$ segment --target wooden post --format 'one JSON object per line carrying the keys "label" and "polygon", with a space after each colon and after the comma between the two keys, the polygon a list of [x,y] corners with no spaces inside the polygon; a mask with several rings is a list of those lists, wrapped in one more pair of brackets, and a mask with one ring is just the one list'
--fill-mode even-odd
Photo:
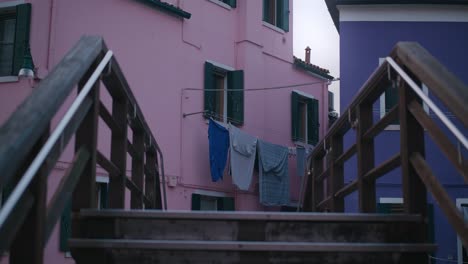
{"label": "wooden post", "polygon": [[156,157],[154,152],[148,150],[146,151],[145,172],[145,194],[152,202],[152,206],[149,208],[156,208],[156,194],[155,185],[156,163]]}
{"label": "wooden post", "polygon": [[[135,155],[132,159],[132,180],[139,189],[143,191],[143,185],[144,163],[144,153],[145,155],[144,146],[144,134],[142,130],[133,131],[133,146],[135,150]],[[143,209],[143,199],[142,194],[139,194],[132,191],[131,196],[131,209]]]}
{"label": "wooden post", "polygon": [[[98,123],[99,109],[99,82],[96,82],[87,96],[92,99],[93,104],[83,120],[80,126],[77,130],[75,138],[75,154],[79,151],[81,147],[85,147],[91,155],[76,185],[76,187],[73,193],[72,210],[73,212],[77,212],[83,208],[97,208],[96,189],[96,166],[97,144]],[[81,90],[90,75],[89,71],[79,83],[79,91]],[[75,230],[77,229],[73,228],[75,231],[71,232],[76,235]]]}
{"label": "wooden post", "polygon": [[329,177],[330,185],[330,192],[332,196],[331,204],[331,208],[330,208],[332,212],[344,212],[344,197],[335,197],[336,192],[341,189],[344,185],[344,167],[342,163],[335,163],[336,159],[343,153],[343,136],[339,135],[334,135],[331,139],[331,153],[329,153],[330,165],[330,173]]}
{"label": "wooden post", "polygon": [[[34,264],[39,264],[43,263],[44,247],[45,226],[47,190],[47,161],[46,160],[35,176],[28,189],[32,193],[34,200],[32,207],[29,211],[19,229],[11,245],[10,252],[10,263],[15,264],[29,263]],[[49,126],[47,126],[47,130],[39,139],[33,148],[31,153],[24,164],[23,168],[27,168],[36,156],[48,138],[49,132]],[[21,177],[25,171],[25,169],[20,171],[18,177]]]}
{"label": "wooden post", "polygon": [[366,103],[362,103],[357,106],[357,113],[358,125],[356,135],[357,136],[356,143],[357,152],[358,172],[359,205],[360,212],[367,213],[375,212],[376,206],[376,193],[375,180],[365,180],[364,175],[374,167],[374,138],[366,139],[363,135],[372,127],[373,117],[372,104]]}
{"label": "wooden post", "polygon": [[126,163],[127,153],[127,124],[128,102],[126,98],[117,99],[113,97],[112,115],[119,129],[118,131],[113,130],[111,138],[111,162],[116,165],[120,172],[119,176],[114,173],[110,173],[109,186],[109,208],[124,208],[125,204]]}
{"label": "wooden post", "polygon": [[[163,209],[162,192],[162,188],[165,188],[165,186],[161,186],[161,182],[160,177],[161,176],[160,169],[161,169],[157,153],[155,153],[155,173],[154,175],[155,183],[153,186],[154,191],[155,195],[155,208],[159,209]],[[167,208],[163,208],[166,210],[167,210]]]}
{"label": "wooden post", "polygon": [[410,112],[407,106],[413,101],[417,101],[420,105],[421,101],[410,87],[403,81],[399,81],[400,132],[400,151],[402,175],[402,180],[404,207],[406,213],[412,213],[426,215],[427,202],[426,197],[426,189],[424,184],[411,164],[409,158],[414,153],[419,153],[423,158],[425,155],[424,131],[422,127]]}
{"label": "wooden post", "polygon": [[323,160],[324,156],[317,157],[317,156],[313,158],[312,163],[313,172],[312,175],[312,185],[311,200],[312,198],[311,205],[311,211],[313,212],[317,211],[317,207],[318,203],[324,199],[324,194],[323,181],[317,182],[316,181],[317,177],[323,172]]}

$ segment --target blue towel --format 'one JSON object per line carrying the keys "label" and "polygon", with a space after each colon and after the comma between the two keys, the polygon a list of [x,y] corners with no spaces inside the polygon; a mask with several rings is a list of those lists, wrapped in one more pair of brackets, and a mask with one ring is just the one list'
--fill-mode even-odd
{"label": "blue towel", "polygon": [[229,133],[227,129],[216,122],[210,119],[209,122],[208,134],[209,142],[209,156],[211,173],[212,181],[215,182],[222,178],[223,174],[226,164],[229,145]]}
{"label": "blue towel", "polygon": [[299,177],[303,177],[305,173],[304,174],[306,167],[305,169],[306,163],[306,149],[302,147],[297,147],[296,150],[297,169],[297,174]]}
{"label": "blue towel", "polygon": [[260,203],[271,206],[289,205],[290,194],[289,185],[288,162],[288,148],[283,146],[277,145],[260,140],[258,140],[258,145],[260,193]]}

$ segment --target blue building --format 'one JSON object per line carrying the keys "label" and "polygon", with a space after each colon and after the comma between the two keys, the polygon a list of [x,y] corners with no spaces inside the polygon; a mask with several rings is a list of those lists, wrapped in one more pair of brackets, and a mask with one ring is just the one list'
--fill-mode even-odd
{"label": "blue building", "polygon": [[[330,14],[340,35],[341,110],[345,111],[359,90],[379,64],[389,54],[398,41],[413,41],[419,43],[444,65],[466,84],[468,80],[468,1],[462,0],[326,0]],[[443,260],[433,259],[432,263],[449,263],[444,260],[456,260],[460,263],[468,261],[467,253],[457,241],[457,236],[438,206],[434,202],[430,194],[428,194],[428,209],[430,234],[439,247],[435,256]],[[426,157],[433,170],[453,200],[462,211],[468,212],[468,187],[458,173],[431,140],[426,135]],[[401,170],[397,169],[377,180],[377,210],[383,212],[397,212],[401,207],[397,206],[402,202],[401,185]],[[387,131],[377,138],[375,142],[376,150],[375,159],[377,163],[384,161],[394,153],[399,151],[399,125],[396,123],[387,127]],[[377,118],[383,115],[396,102],[395,89],[388,89],[374,106],[374,114]],[[346,211],[357,211],[357,196],[350,196],[346,201]],[[356,167],[345,167],[345,182],[355,178]],[[455,122],[462,131],[467,135],[467,128]],[[455,140],[445,127],[441,126],[453,140]],[[447,111],[445,112],[449,118],[453,116]],[[430,99],[438,100],[429,94]],[[466,150],[462,150],[462,154],[467,154]]]}

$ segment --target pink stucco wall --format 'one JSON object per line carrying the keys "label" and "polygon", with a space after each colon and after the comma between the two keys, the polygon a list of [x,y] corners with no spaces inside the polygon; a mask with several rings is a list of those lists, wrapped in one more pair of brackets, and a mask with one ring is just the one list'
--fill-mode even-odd
{"label": "pink stucco wall", "polygon": [[[31,48],[35,64],[38,68],[39,77],[44,77],[47,73],[79,39],[83,34],[102,35],[119,62],[151,129],[164,153],[166,176],[177,178],[177,187],[167,187],[169,209],[190,209],[191,193],[195,190],[207,190],[225,193],[236,198],[236,210],[268,210],[258,203],[258,177],[254,177],[250,191],[238,192],[227,174],[222,182],[211,183],[208,156],[207,123],[200,114],[183,118],[182,113],[203,111],[203,91],[186,91],[184,88],[203,88],[203,67],[206,59],[237,69],[243,69],[245,74],[245,89],[318,82],[312,85],[287,89],[253,92],[245,92],[245,120],[242,129],[267,141],[288,146],[295,146],[291,140],[290,94],[293,89],[304,91],[320,101],[320,137],[324,134],[328,121],[327,83],[292,66],[293,13],[291,0],[290,32],[283,33],[265,26],[262,20],[262,0],[238,0],[237,8],[229,10],[209,0],[176,0],[168,1],[191,13],[191,19],[183,20],[166,14],[134,1],[126,0],[30,0],[32,8]],[[0,84],[0,122],[4,121],[33,88],[27,81]],[[58,252],[57,229],[47,245],[46,263],[67,263],[73,260],[63,258],[63,254]],[[298,200],[299,180],[295,172],[295,158],[290,158],[292,200]],[[100,149],[109,149],[109,134],[105,129],[100,135]],[[50,178],[51,189],[58,184],[61,174],[59,168]],[[71,158],[71,151],[67,151],[61,159],[64,164]],[[105,105],[110,101],[104,98]]]}

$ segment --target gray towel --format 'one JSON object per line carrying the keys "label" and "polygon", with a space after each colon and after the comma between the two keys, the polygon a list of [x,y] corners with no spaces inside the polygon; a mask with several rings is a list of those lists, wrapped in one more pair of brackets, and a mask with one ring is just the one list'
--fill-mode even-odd
{"label": "gray towel", "polygon": [[270,143],[258,139],[259,168],[260,194],[260,203],[267,205],[273,206],[288,205],[290,197],[288,166],[288,148],[286,147]]}
{"label": "gray towel", "polygon": [[233,125],[229,124],[230,142],[230,150],[231,172],[233,181],[236,186],[241,190],[247,191],[248,190],[252,180],[252,175],[254,167],[255,161],[256,152],[257,138],[246,133],[239,129]]}

